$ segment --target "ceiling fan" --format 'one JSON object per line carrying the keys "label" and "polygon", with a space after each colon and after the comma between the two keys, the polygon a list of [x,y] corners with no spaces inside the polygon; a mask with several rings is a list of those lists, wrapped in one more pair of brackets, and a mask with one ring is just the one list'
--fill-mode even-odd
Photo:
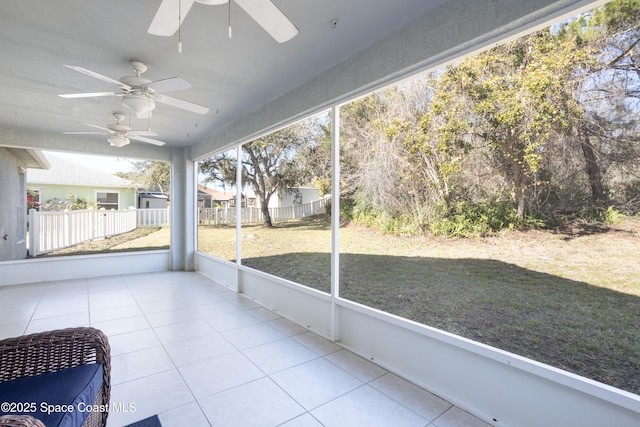
{"label": "ceiling fan", "polygon": [[[283,43],[298,35],[298,30],[292,22],[269,0],[234,0],[239,6],[279,43]],[[173,36],[178,30],[188,12],[195,2],[207,5],[220,5],[228,3],[230,8],[230,0],[163,0],[160,5],[147,31],[151,35],[166,36]],[[229,24],[229,37],[231,37],[231,28]]]}
{"label": "ceiling fan", "polygon": [[165,142],[150,138],[148,136],[158,136],[154,133],[149,131],[134,131],[128,126],[121,123],[125,117],[124,114],[118,113],[113,114],[116,123],[107,124],[105,128],[94,124],[85,123],[85,125],[95,128],[103,130],[103,132],[63,132],[63,134],[86,135],[107,135],[107,140],[111,146],[120,147],[124,146],[130,143],[130,139],[139,141],[159,146],[165,145]]}
{"label": "ceiling fan", "polygon": [[110,92],[77,93],[57,95],[64,98],[78,98],[91,97],[114,96],[123,97],[122,104],[133,111],[140,118],[150,117],[152,111],[155,107],[157,102],[199,114],[206,114],[210,108],[181,99],[168,96],[162,93],[191,88],[190,84],[179,77],[175,77],[153,81],[144,78],[140,76],[148,69],[144,63],[137,61],[130,61],[131,68],[135,71],[135,75],[121,77],[119,81],[84,68],[72,65],[64,65],[65,67],[115,85],[119,87],[119,91]]}

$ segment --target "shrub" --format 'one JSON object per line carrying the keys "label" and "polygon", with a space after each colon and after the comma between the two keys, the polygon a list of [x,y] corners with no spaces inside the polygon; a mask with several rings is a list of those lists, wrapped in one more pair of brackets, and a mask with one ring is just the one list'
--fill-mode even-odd
{"label": "shrub", "polygon": [[79,210],[86,209],[90,207],[96,207],[95,203],[86,202],[71,193],[68,193],[65,200],[57,198],[50,199],[41,204],[41,210],[46,211],[54,211],[75,210]]}
{"label": "shrub", "polygon": [[582,209],[578,214],[579,218],[591,222],[595,222],[610,225],[618,224],[623,216],[614,206],[610,206],[606,208],[598,207],[590,207]]}
{"label": "shrub", "polygon": [[461,201],[447,205],[443,205],[432,208],[428,219],[421,221],[413,216],[401,213],[391,213],[387,211],[377,211],[370,206],[354,203],[348,203],[341,207],[341,218],[364,226],[373,227],[390,234],[399,235],[414,235],[428,232],[435,236],[458,237],[481,237],[502,230],[545,227],[551,219],[544,219],[540,217],[528,216],[522,220],[517,218],[515,202],[501,198],[486,202],[479,202]]}
{"label": "shrub", "polygon": [[[354,203],[352,198],[343,195],[340,199],[340,219],[348,221],[352,220],[353,217]],[[332,205],[331,201],[328,201],[325,206],[325,210],[326,214],[330,216],[332,212]]]}
{"label": "shrub", "polygon": [[434,236],[463,237],[484,236],[502,230],[510,230],[521,228],[543,227],[546,222],[539,218],[528,216],[521,220],[517,217],[515,204],[511,200],[497,199],[489,202],[475,203],[467,201],[463,201],[452,204],[447,209],[443,209],[444,214],[430,222],[427,228]]}

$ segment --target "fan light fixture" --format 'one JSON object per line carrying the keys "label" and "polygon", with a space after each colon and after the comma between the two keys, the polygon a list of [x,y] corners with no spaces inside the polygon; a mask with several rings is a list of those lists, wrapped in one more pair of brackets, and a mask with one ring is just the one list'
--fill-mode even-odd
{"label": "fan light fixture", "polygon": [[129,109],[133,111],[137,114],[141,114],[149,112],[155,108],[155,102],[147,96],[135,94],[131,94],[123,96],[122,104]]}
{"label": "fan light fixture", "polygon": [[120,147],[122,147],[130,143],[129,139],[121,135],[110,135],[107,139],[111,146]]}

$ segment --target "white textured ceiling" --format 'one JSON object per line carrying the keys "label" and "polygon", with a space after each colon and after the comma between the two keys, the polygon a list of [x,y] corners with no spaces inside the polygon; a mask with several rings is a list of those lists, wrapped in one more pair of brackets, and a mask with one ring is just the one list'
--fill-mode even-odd
{"label": "white textured ceiling", "polygon": [[[101,92],[117,89],[109,84],[66,68],[62,64],[76,65],[115,79],[133,74],[128,64],[130,60],[139,60],[149,65],[144,77],[153,80],[179,76],[191,84],[193,88],[170,93],[170,95],[210,107],[210,112],[203,116],[160,104],[153,111],[151,127],[168,146],[191,145],[302,83],[431,9],[442,0],[277,0],[273,1],[299,29],[298,37],[279,45],[235,3],[231,5],[233,39],[227,37],[228,5],[211,6],[195,3],[185,19],[180,32],[183,46],[183,54],[177,52],[178,36],[167,38],[150,35],[146,31],[159,5],[160,0],[20,0],[3,2],[0,11],[0,130],[36,130],[59,134],[64,131],[92,131],[82,123],[91,123],[103,126],[113,121],[112,112],[127,112],[117,97],[66,99],[58,97],[58,93]],[[93,140],[106,144],[101,136],[74,136],[69,136],[69,146],[86,144]],[[134,119],[132,128],[146,128],[147,120]],[[335,19],[338,25],[333,28],[329,23]]]}

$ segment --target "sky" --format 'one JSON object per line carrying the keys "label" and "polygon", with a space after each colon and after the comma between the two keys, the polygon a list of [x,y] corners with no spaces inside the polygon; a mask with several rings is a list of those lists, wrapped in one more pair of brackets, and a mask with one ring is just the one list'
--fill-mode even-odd
{"label": "sky", "polygon": [[[132,170],[131,162],[136,161],[133,159],[122,158],[107,156],[99,156],[68,153],[46,151],[42,151],[45,155],[50,154],[67,159],[73,162],[107,173],[114,174],[117,172],[128,172]],[[206,187],[219,189],[222,191],[231,191],[228,185],[225,189],[213,183],[209,183]],[[198,182],[203,182],[204,177],[200,175],[199,176]]]}
{"label": "sky", "polygon": [[90,167],[94,169],[113,174],[117,172],[127,172],[131,171],[131,160],[125,158],[121,158],[108,156],[98,156],[67,153],[43,151],[45,155],[50,154],[67,159],[74,162]]}

